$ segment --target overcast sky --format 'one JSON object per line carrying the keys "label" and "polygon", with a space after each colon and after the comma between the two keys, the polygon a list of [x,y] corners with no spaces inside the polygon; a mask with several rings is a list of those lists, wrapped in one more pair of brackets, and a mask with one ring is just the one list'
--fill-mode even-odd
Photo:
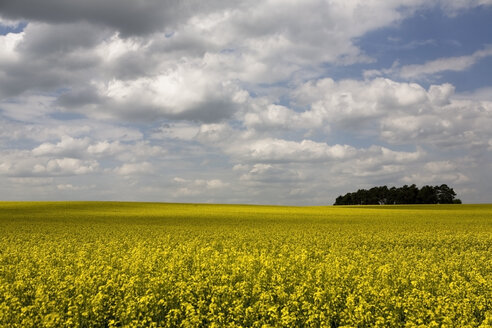
{"label": "overcast sky", "polygon": [[183,0],[43,0],[1,0],[0,13],[0,200],[113,200],[316,205],[332,204],[337,195],[377,185],[400,186],[407,184],[449,184],[465,203],[492,202],[492,0]]}

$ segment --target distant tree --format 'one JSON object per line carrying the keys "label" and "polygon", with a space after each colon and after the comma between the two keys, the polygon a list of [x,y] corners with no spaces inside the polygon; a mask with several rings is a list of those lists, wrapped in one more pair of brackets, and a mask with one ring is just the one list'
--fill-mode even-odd
{"label": "distant tree", "polygon": [[368,190],[364,189],[360,189],[354,192],[338,196],[335,201],[334,205],[363,205],[406,204],[461,204],[461,200],[455,198],[456,194],[453,189],[445,184],[438,186],[423,186],[420,190],[415,184],[409,185],[405,185],[399,188],[393,187],[389,188],[385,186],[374,187]]}
{"label": "distant tree", "polygon": [[449,187],[445,184],[440,185],[442,186],[437,187],[437,193],[438,203],[443,204],[452,204],[456,195],[456,194],[453,189]]}

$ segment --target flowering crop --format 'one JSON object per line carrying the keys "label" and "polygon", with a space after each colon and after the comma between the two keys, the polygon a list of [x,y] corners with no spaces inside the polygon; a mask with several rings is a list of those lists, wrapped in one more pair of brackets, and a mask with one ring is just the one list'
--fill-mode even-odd
{"label": "flowering crop", "polygon": [[0,202],[0,327],[490,327],[492,323],[492,205],[377,206],[335,207],[295,207],[92,202],[37,202],[22,203]]}

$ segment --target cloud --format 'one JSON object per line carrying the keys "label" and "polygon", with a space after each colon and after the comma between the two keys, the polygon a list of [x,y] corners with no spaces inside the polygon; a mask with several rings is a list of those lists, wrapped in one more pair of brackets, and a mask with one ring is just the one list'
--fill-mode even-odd
{"label": "cloud", "polygon": [[151,135],[151,138],[156,139],[172,139],[185,140],[189,141],[194,139],[198,133],[200,129],[200,127],[194,124],[184,123],[183,121],[178,123],[168,123],[154,130]]}
{"label": "cloud", "polygon": [[139,159],[151,157],[156,158],[165,154],[166,150],[159,146],[152,145],[147,141],[140,141],[129,143],[122,143],[119,141],[110,141],[106,140],[94,142],[89,137],[77,138],[73,138],[69,136],[62,136],[60,141],[56,143],[45,142],[35,148],[31,151],[32,155],[37,157],[48,156],[62,156],[74,158],[106,158],[110,157],[120,161],[131,162],[138,161]]}
{"label": "cloud", "polygon": [[113,80],[106,84],[98,86],[100,97],[105,100],[106,105],[113,110],[111,114],[135,120],[144,118],[151,119],[162,117],[180,119],[196,120],[206,122],[215,122],[232,116],[248,98],[248,93],[229,81],[221,81],[218,76],[206,75],[203,70],[191,66],[187,67],[182,66],[177,69],[159,76],[141,78],[131,81]]}
{"label": "cloud", "polygon": [[421,115],[402,115],[384,118],[381,122],[381,137],[385,140],[394,144],[417,143],[432,145],[439,149],[452,148],[457,148],[480,149],[486,147],[488,138],[491,134],[488,128],[492,122],[492,103],[488,102],[478,102],[462,100],[454,100],[448,105],[441,107],[435,107],[431,112]]}
{"label": "cloud", "polygon": [[152,174],[154,173],[154,169],[152,164],[148,162],[144,162],[140,163],[128,163],[124,164],[121,166],[114,169],[114,173],[125,176],[140,175],[145,175]]}
{"label": "cloud", "polygon": [[98,165],[97,161],[82,161],[78,159],[72,158],[57,158],[48,160],[46,164],[36,164],[32,173],[37,174],[60,175],[85,174],[90,173],[96,170]]}
{"label": "cloud", "polygon": [[302,171],[294,168],[289,168],[278,165],[268,164],[258,164],[254,164],[252,168],[248,172],[240,176],[240,181],[250,186],[265,186],[271,184],[282,185],[287,186],[292,184],[295,185],[302,181],[306,178]]}
{"label": "cloud", "polygon": [[346,145],[336,145],[330,146],[324,143],[320,143],[309,140],[304,140],[300,142],[277,139],[261,139],[249,143],[245,143],[242,148],[233,150],[237,156],[246,160],[265,163],[274,162],[302,162],[325,161],[336,159],[343,159],[355,155],[356,151],[353,147]]}
{"label": "cloud", "polygon": [[53,177],[10,177],[9,176],[8,181],[15,185],[28,186],[48,186],[52,184],[54,180]]}
{"label": "cloud", "polygon": [[[118,124],[113,124],[106,122],[96,121],[85,119],[77,119],[62,121],[52,118],[46,118],[40,119],[34,114],[30,117],[26,115],[31,108],[26,108],[19,105],[19,117],[26,117],[27,121],[17,121],[0,117],[0,138],[10,142],[30,141],[41,142],[60,140],[65,137],[69,136],[73,138],[85,137],[89,135],[93,138],[111,141],[117,140],[123,142],[137,141],[143,139],[143,134],[136,128],[122,126]],[[33,118],[38,119],[35,123]]]}
{"label": "cloud", "polygon": [[30,95],[19,99],[7,99],[3,101],[0,100],[0,110],[5,116],[15,120],[24,121],[31,121],[46,117],[53,113],[57,112],[57,108],[53,106],[54,98],[50,96],[40,95]]}
{"label": "cloud", "polygon": [[44,143],[40,145],[32,150],[32,154],[35,156],[40,156],[51,155],[73,157],[82,157],[81,153],[85,151],[89,145],[90,142],[88,138],[75,139],[67,136],[63,136],[61,141],[56,144],[48,143]]}
{"label": "cloud", "polygon": [[228,188],[229,184],[219,179],[186,179],[178,177],[173,178],[174,183],[178,186],[174,196],[181,197],[187,197],[208,194],[207,197],[209,197],[210,193],[214,194],[222,192]]}
{"label": "cloud", "polygon": [[[68,3],[58,0],[50,0],[42,4],[28,0],[2,2],[0,13],[9,19],[26,19],[31,20],[22,33],[0,36],[7,50],[0,62],[0,96],[14,99],[25,94],[51,93],[52,107],[65,112],[73,112],[99,119],[122,119],[129,122],[165,119],[216,123],[230,118],[250,105],[250,90],[263,88],[259,84],[273,84],[286,81],[294,76],[310,76],[327,63],[343,65],[371,60],[354,43],[354,39],[379,28],[398,22],[426,4],[420,0],[398,0],[376,3],[358,0],[326,2],[318,0],[284,2],[270,1],[223,2],[219,1],[198,2],[150,1],[137,5],[132,1],[117,1]],[[258,128],[268,128],[269,120],[256,113],[247,119]],[[306,127],[318,118],[314,117],[298,117],[296,122]],[[456,8],[463,8],[461,2],[454,1]],[[281,114],[278,108],[270,111]],[[474,56],[484,56],[479,51]]]}
{"label": "cloud", "polygon": [[89,190],[95,188],[95,186],[94,185],[88,186],[85,185],[81,186],[75,186],[71,184],[59,184],[55,186],[58,190],[65,191],[84,191]]}
{"label": "cloud", "polygon": [[492,0],[451,0],[453,1],[440,0],[438,3],[447,14],[451,16],[456,16],[462,11],[471,8],[483,6],[488,6],[492,5]]}
{"label": "cloud", "polygon": [[307,112],[298,113],[289,108],[280,105],[260,103],[253,107],[254,109],[247,112],[244,116],[244,123],[247,127],[262,131],[266,131],[279,130],[283,131],[288,130],[297,130],[301,129],[310,130],[320,128],[323,123],[322,118],[314,112]]}
{"label": "cloud", "polygon": [[347,80],[336,82],[329,78],[306,82],[293,91],[294,103],[298,106],[309,108],[305,111],[296,115],[315,123],[311,125],[338,130],[348,130],[358,133],[366,133],[373,134],[378,132],[374,126],[379,119],[389,116],[397,116],[402,113],[421,114],[429,110],[431,97],[435,101],[446,102],[450,93],[444,89],[438,94],[439,89],[433,87],[430,93],[417,83],[401,83],[386,79],[380,78],[365,81]]}
{"label": "cloud", "polygon": [[25,33],[9,33],[5,35],[0,35],[0,46],[2,50],[0,53],[0,62],[4,65],[13,62],[17,59],[16,52],[15,50],[17,46],[23,39]]}
{"label": "cloud", "polygon": [[23,151],[13,151],[15,152],[4,153],[0,162],[0,175],[4,175],[12,177],[41,177],[64,176],[79,175],[88,174],[94,172],[98,169],[99,163],[94,160],[82,160],[74,158],[63,157],[57,158],[35,158],[31,157],[29,152]]}
{"label": "cloud", "polygon": [[462,147],[471,149],[484,146],[491,134],[487,126],[491,123],[491,102],[482,100],[464,99],[464,96],[454,97],[454,86],[448,83],[432,85],[426,90],[420,84],[398,82],[381,78],[370,80],[360,81],[348,80],[337,82],[330,79],[322,79],[305,83],[294,92],[297,104],[311,107],[298,115],[315,117],[320,126],[328,126],[335,131],[343,131],[366,136],[379,136],[380,139],[393,144],[429,145],[438,148]]}
{"label": "cloud", "polygon": [[[367,60],[352,42],[354,38],[400,19],[399,3],[368,5],[362,1],[325,3],[317,0],[287,3],[247,1],[242,3],[217,1],[200,2],[150,1],[137,5],[132,1],[118,1],[67,3],[57,0],[49,0],[41,6],[34,0],[2,1],[0,12],[4,17],[32,20],[21,35],[9,37],[10,57],[16,59],[16,64],[3,65],[3,69],[11,79],[8,90],[1,90],[10,97],[29,90],[44,91],[63,87],[76,93],[91,89],[91,81],[100,86],[113,86],[128,96],[128,91],[122,91],[126,86],[136,88],[149,86],[151,91],[146,95],[154,97],[153,91],[162,91],[162,87],[179,88],[182,93],[205,92],[204,81],[216,81],[207,90],[215,90],[217,79],[231,82],[238,81],[272,83],[285,79],[298,70],[328,62],[353,62]],[[201,99],[204,107],[229,105],[221,96],[213,93],[208,95],[193,94],[191,99]],[[174,75],[185,75],[183,82],[176,80]],[[157,103],[162,107],[162,101],[171,101],[163,96]],[[165,114],[175,113],[176,109],[161,111]],[[107,106],[101,99],[95,105]],[[202,104],[197,100],[188,108]],[[203,76],[196,76],[205,68]],[[355,19],[359,24],[352,24]]]}
{"label": "cloud", "polygon": [[154,32],[161,29],[174,27],[193,14],[196,9],[206,12],[216,7],[219,2],[209,1],[207,6],[202,5],[197,1],[189,1],[185,2],[151,0],[140,3],[130,0],[110,0],[103,2],[92,0],[73,3],[60,0],[49,0],[42,3],[29,0],[19,0],[11,1],[7,0],[1,2],[0,11],[4,17],[18,20],[22,19],[46,22],[53,24],[76,22],[87,22],[116,29],[124,36],[142,35]]}

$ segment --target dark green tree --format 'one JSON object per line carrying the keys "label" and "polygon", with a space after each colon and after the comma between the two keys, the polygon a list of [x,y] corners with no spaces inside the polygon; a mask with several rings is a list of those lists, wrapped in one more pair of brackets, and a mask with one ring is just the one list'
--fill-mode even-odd
{"label": "dark green tree", "polygon": [[374,187],[368,190],[364,189],[360,189],[354,192],[338,196],[335,201],[334,205],[363,205],[406,204],[461,204],[461,200],[455,198],[456,194],[453,189],[445,184],[438,186],[423,186],[420,190],[415,184],[409,185],[405,185],[399,188],[393,187],[389,188],[385,186]]}

